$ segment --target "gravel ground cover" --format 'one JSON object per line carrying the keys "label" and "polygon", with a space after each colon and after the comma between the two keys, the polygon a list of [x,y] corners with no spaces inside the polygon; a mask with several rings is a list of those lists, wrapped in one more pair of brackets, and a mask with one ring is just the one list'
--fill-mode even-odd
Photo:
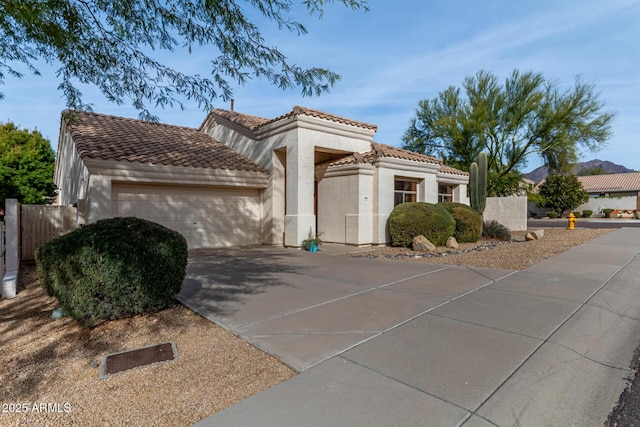
{"label": "gravel ground cover", "polygon": [[[188,426],[245,398],[292,377],[295,372],[271,357],[179,304],[157,313],[104,323],[91,330],[85,330],[68,318],[51,320],[51,312],[59,305],[40,288],[33,266],[23,266],[18,295],[13,299],[0,301],[0,426],[122,426],[139,425]],[[393,258],[411,262],[426,262],[510,269],[521,269],[611,231],[600,229],[546,229],[544,239],[524,243],[524,233],[516,233],[512,242],[481,241],[476,244],[462,244],[457,251],[439,248],[434,255],[417,257],[411,251],[385,247],[358,253],[354,256]],[[103,355],[165,342],[176,341],[179,357],[175,362],[135,369],[105,380],[99,379],[99,364]]]}
{"label": "gravel ground cover", "polygon": [[[55,298],[48,297],[39,285],[33,266],[24,266],[21,273],[20,290],[14,299],[0,301],[0,403],[2,407],[0,426],[188,426],[247,397],[294,376],[295,372],[275,359],[179,304],[160,312],[104,323],[91,330],[85,330],[69,318],[51,320],[52,310],[59,306]],[[179,357],[177,361],[138,368],[101,381],[98,366],[103,355],[166,342],[175,341]]]}
{"label": "gravel ground cover", "polygon": [[352,255],[357,257],[397,259],[403,261],[474,266],[490,268],[516,270],[523,269],[562,252],[574,246],[579,245],[613,231],[613,229],[581,229],[571,230],[556,228],[544,229],[544,237],[538,240],[529,241],[525,240],[526,231],[512,232],[512,241],[506,242],[490,239],[482,239],[475,243],[469,243],[459,244],[458,250],[438,246],[435,251],[425,253],[415,252],[408,248],[384,247],[377,247],[365,252],[359,252]]}

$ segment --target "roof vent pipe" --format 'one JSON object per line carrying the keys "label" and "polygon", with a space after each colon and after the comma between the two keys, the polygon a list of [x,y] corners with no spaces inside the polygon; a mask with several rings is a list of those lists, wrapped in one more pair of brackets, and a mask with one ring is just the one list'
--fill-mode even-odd
{"label": "roof vent pipe", "polygon": [[234,111],[234,99],[231,99],[230,102],[230,110],[233,111]]}

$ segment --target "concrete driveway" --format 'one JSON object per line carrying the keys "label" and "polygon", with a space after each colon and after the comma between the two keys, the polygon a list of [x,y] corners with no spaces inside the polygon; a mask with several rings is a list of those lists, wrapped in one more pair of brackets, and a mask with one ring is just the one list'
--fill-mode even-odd
{"label": "concrete driveway", "polygon": [[266,247],[192,252],[180,301],[301,372],[298,376],[197,423],[202,426],[484,426],[601,425],[625,386],[631,360],[640,335],[640,229],[621,229],[519,272],[345,257],[337,253],[345,247],[324,245],[323,252],[313,254],[300,251]]}

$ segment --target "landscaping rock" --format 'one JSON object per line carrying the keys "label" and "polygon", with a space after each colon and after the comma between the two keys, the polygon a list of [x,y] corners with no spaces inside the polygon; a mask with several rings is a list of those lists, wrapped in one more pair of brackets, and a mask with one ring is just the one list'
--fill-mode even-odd
{"label": "landscaping rock", "polygon": [[429,252],[435,250],[436,246],[432,243],[424,236],[420,235],[421,236],[414,237],[412,247],[414,251],[419,252]]}
{"label": "landscaping rock", "polygon": [[527,241],[538,240],[544,237],[544,229],[534,231],[530,232],[525,235],[525,240]]}
{"label": "landscaping rock", "polygon": [[446,247],[449,248],[454,249],[458,249],[459,246],[457,240],[456,241],[455,237],[452,236],[450,237],[449,237],[446,243]]}

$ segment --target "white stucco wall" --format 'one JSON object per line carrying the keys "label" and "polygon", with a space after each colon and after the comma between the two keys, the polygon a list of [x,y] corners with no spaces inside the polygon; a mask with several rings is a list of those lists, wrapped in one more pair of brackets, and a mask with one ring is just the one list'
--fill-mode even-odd
{"label": "white stucco wall", "polygon": [[617,197],[606,197],[590,198],[588,202],[578,207],[575,211],[592,210],[594,217],[602,216],[602,209],[609,208],[609,209],[626,210],[634,210],[640,208],[640,201],[638,196],[627,196]]}
{"label": "white stucco wall", "polygon": [[495,220],[512,231],[522,231],[527,229],[527,219],[528,215],[527,206],[527,196],[512,196],[510,197],[487,197],[486,203],[486,207],[483,214],[484,221],[488,221]]}

